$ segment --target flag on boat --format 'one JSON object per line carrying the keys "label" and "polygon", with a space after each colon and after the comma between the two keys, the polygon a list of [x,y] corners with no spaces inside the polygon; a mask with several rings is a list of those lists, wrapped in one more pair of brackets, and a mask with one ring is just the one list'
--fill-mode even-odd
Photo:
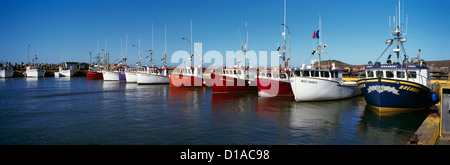
{"label": "flag on boat", "polygon": [[319,30],[315,31],[314,30],[312,38],[314,39],[319,38]]}

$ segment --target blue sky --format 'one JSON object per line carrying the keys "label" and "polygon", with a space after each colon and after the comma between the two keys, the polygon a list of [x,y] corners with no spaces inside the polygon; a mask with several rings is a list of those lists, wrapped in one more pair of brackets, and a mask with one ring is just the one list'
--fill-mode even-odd
{"label": "blue sky", "polygon": [[[142,50],[151,48],[152,21],[154,25],[154,59],[159,67],[164,50],[164,25],[167,25],[167,46],[169,62],[173,52],[181,50],[189,51],[189,44],[180,38],[190,36],[190,19],[193,23],[193,41],[203,42],[203,54],[212,50],[218,51],[225,57],[226,51],[235,51],[240,50],[241,41],[238,30],[240,28],[241,38],[245,36],[245,22],[248,22],[248,49],[258,52],[276,50],[277,44],[282,42],[283,0],[168,0],[163,1],[147,0],[0,0],[0,61],[15,62],[27,62],[27,45],[31,43],[29,60],[39,50],[39,63],[58,63],[65,61],[89,62],[89,51],[97,54],[97,42],[101,49],[105,48],[105,41],[107,37],[111,63],[121,57],[121,37],[123,41],[123,55],[125,55],[125,35],[128,34],[128,65],[134,65],[138,60],[138,49],[130,45],[138,43],[140,37],[143,57],[148,55]],[[391,38],[389,34],[389,16],[393,16],[398,0],[321,0],[317,1],[287,0],[287,23],[291,32],[291,66],[308,63],[313,47],[312,32],[318,29],[319,13],[322,19],[322,38],[326,36],[327,50],[328,55],[324,55],[322,59],[335,59],[354,65],[365,64],[369,61],[375,61],[386,47],[385,40]],[[404,14],[408,16],[408,33],[405,48],[410,57],[417,56],[417,49],[422,49],[421,57],[427,60],[450,60],[450,20],[450,0],[401,0],[404,5]],[[169,63],[169,67],[179,65]],[[143,64],[150,63],[144,59]]]}

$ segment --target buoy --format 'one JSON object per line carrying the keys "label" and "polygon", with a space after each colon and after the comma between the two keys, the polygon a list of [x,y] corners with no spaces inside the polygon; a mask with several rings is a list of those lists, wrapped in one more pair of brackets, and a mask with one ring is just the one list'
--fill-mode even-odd
{"label": "buoy", "polygon": [[432,93],[431,96],[432,101],[437,101],[437,94],[436,93]]}

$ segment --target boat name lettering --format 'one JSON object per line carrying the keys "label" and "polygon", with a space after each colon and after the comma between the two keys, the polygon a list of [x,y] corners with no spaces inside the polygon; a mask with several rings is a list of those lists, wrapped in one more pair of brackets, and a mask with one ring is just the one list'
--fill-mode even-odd
{"label": "boat name lettering", "polygon": [[301,80],[302,83],[308,83],[313,84],[317,84],[317,81],[305,80]]}
{"label": "boat name lettering", "polygon": [[400,90],[395,89],[395,87],[380,85],[382,86],[378,85],[371,85],[373,86],[369,86],[367,90],[367,93],[371,93],[371,92],[375,91],[379,93],[383,93],[384,91],[393,93],[394,94],[399,95],[398,91]]}
{"label": "boat name lettering", "polygon": [[417,88],[413,88],[415,87],[401,85],[399,88],[400,90],[404,90],[413,92],[418,93],[420,90]]}
{"label": "boat name lettering", "polygon": [[367,86],[365,84],[361,84],[360,83],[359,88],[365,88]]}

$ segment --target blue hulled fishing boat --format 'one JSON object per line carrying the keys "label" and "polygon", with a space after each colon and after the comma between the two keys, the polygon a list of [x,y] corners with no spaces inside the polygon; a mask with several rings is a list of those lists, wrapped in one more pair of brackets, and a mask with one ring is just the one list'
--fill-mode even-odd
{"label": "blue hulled fishing boat", "polygon": [[[407,41],[404,37],[407,33],[403,33],[403,24],[400,23],[400,3],[399,1],[398,12],[398,16],[394,18],[394,27],[391,27],[391,35],[395,38],[386,40],[386,44],[390,44],[388,46],[376,61],[374,65],[371,61],[365,68],[366,78],[357,81],[359,87],[369,107],[377,110],[381,112],[386,111],[420,110],[428,107],[438,102],[437,93],[438,84],[430,84],[430,69],[426,64],[424,60],[420,58],[420,48],[417,57],[410,60],[408,55],[407,55],[403,44]],[[396,45],[392,51],[393,53],[397,55],[397,62],[392,62],[390,59],[392,55],[389,55],[386,64],[381,64],[378,60],[392,45]],[[400,63],[400,53],[404,54],[402,63]]]}

